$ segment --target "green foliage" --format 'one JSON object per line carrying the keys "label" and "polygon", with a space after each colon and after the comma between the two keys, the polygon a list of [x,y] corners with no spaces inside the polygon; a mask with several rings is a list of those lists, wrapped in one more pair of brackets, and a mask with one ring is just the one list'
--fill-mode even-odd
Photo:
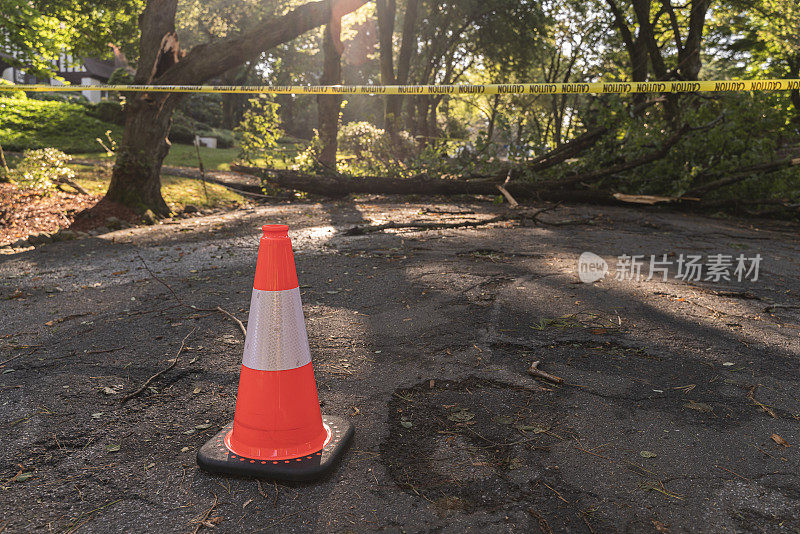
{"label": "green foliage", "polygon": [[[749,166],[774,160],[781,141],[781,132],[786,124],[786,117],[770,105],[770,95],[764,93],[718,94],[715,99],[698,102],[696,97],[683,97],[683,120],[690,125],[699,127],[721,118],[711,129],[702,129],[685,136],[665,157],[635,173],[635,187],[643,193],[650,192],[679,196],[695,186],[708,181],[705,177],[729,174]],[[632,137],[641,136],[642,126],[636,123],[636,131],[632,130]],[[735,194],[735,188],[722,192],[727,195]],[[632,139],[636,145],[643,141]]]}
{"label": "green foliage", "polygon": [[338,133],[338,145],[340,150],[351,154],[360,159],[371,157],[380,157],[386,148],[386,144],[385,139],[386,135],[384,130],[376,127],[370,123],[361,121],[363,122],[353,122],[342,125]]}
{"label": "green foliage", "polygon": [[191,144],[193,143],[196,130],[196,123],[182,112],[179,110],[173,114],[171,127],[169,133],[169,140],[174,143]]}
{"label": "green foliage", "polygon": [[0,0],[0,33],[3,37],[4,52],[14,57],[5,59],[33,74],[44,77],[53,72],[52,60],[57,59],[62,50],[70,52],[76,57],[87,55],[94,56],[107,56],[109,52],[108,43],[112,42],[119,46],[129,59],[135,60],[138,49],[136,42],[138,38],[138,17],[144,6],[144,0],[101,0],[97,1],[75,0]]}
{"label": "green foliage", "polygon": [[[14,91],[12,92],[6,92],[0,93],[0,97],[9,100],[27,100],[27,96],[25,92],[19,91]],[[0,85],[4,85],[9,86],[16,85],[0,77]]]}
{"label": "green foliage", "polygon": [[37,190],[41,195],[48,195],[52,193],[60,182],[73,179],[76,173],[66,165],[72,158],[66,154],[54,148],[44,148],[25,152],[16,167],[10,171],[10,180],[20,187]]}
{"label": "green foliage", "polygon": [[[688,124],[691,128],[665,155],[652,162],[608,177],[594,186],[603,190],[632,194],[681,196],[695,188],[752,166],[778,160],[780,147],[786,143],[788,115],[781,110],[780,100],[785,100],[785,95],[764,93],[723,93],[710,96],[683,95],[676,100],[677,116],[668,121],[664,110],[655,106],[639,117],[631,118],[618,99],[610,100],[602,120],[614,128],[602,141],[577,161],[526,178],[531,180],[560,178],[569,174],[602,170],[621,162],[635,161],[659,150],[674,131],[675,124]],[[705,200],[779,197],[800,198],[800,184],[797,168],[766,174],[755,173],[735,185],[713,190],[703,196]]]}
{"label": "green foliage", "polygon": [[107,83],[110,85],[127,85],[132,84],[134,80],[134,76],[127,69],[123,68],[116,68],[112,73]]}
{"label": "green foliage", "polygon": [[234,131],[240,147],[240,158],[248,163],[257,160],[264,160],[269,167],[272,162],[273,150],[277,147],[278,141],[283,134],[280,116],[278,112],[278,105],[264,95],[251,99],[249,108],[244,114],[240,123]]}
{"label": "green foliage", "polygon": [[97,137],[105,137],[106,131],[111,131],[111,136],[117,139],[121,137],[121,128],[92,116],[88,111],[91,105],[60,101],[46,101],[29,98],[23,99],[0,96],[0,142],[6,150],[15,151],[53,147],[68,153],[97,151]]}
{"label": "green foliage", "polygon": [[318,170],[321,166],[319,163],[319,156],[322,150],[322,144],[317,130],[314,130],[314,135],[304,150],[300,151],[294,158],[294,164],[291,166],[296,170],[305,171],[309,172]]}
{"label": "green foliage", "polygon": [[195,120],[179,110],[173,114],[173,122],[170,129],[169,138],[173,143],[190,144],[194,144],[195,135],[202,137],[213,137],[217,138],[218,148],[229,148],[234,146],[236,140],[232,131],[219,128],[215,128],[209,125]]}
{"label": "green foliage", "polygon": [[181,113],[196,123],[204,125],[207,128],[218,128],[222,126],[223,107],[222,103],[223,99],[223,95],[217,94],[192,94],[180,103],[178,108]]}
{"label": "green foliage", "polygon": [[89,116],[96,118],[103,122],[115,124],[120,126],[124,125],[125,118],[123,106],[120,102],[103,100],[93,105],[89,103],[86,107],[86,111]]}
{"label": "green foliage", "polygon": [[383,129],[375,127],[370,122],[349,122],[339,129],[338,142],[339,150],[350,155],[343,161],[343,171],[358,175],[374,175],[378,174],[395,175],[404,175],[416,149],[415,143],[408,132],[399,131],[393,140]]}

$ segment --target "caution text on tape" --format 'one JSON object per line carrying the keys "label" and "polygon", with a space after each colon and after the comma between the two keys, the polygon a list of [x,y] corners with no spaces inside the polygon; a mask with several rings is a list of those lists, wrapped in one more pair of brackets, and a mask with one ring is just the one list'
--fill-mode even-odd
{"label": "caution text on tape", "polygon": [[332,85],[310,86],[233,86],[211,85],[66,85],[54,86],[41,84],[33,85],[0,85],[0,93],[17,91],[36,92],[62,92],[95,91],[203,93],[291,94],[386,95],[441,95],[445,94],[460,95],[489,94],[608,94],[653,93],[723,92],[770,91],[800,90],[800,79],[772,79],[768,80],[733,80],[642,82],[534,83],[504,84],[424,85]]}

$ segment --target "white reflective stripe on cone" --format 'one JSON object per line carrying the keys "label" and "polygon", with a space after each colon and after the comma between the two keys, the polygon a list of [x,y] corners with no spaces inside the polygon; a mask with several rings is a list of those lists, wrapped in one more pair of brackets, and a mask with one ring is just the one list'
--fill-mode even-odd
{"label": "white reflective stripe on cone", "polygon": [[266,291],[254,289],[252,294],[243,359],[243,365],[253,370],[270,371],[290,370],[301,367],[311,362],[310,354],[301,301],[299,287],[290,290],[276,291]]}

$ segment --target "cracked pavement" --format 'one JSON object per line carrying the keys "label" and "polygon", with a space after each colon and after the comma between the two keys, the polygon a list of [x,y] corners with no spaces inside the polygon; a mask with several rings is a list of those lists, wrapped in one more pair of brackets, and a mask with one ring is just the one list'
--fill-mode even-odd
{"label": "cracked pavement", "polygon": [[[800,249],[796,225],[726,221],[665,212],[616,208],[562,207],[541,217],[545,222],[588,220],[593,224],[556,226],[501,223],[478,228],[343,235],[352,226],[373,222],[488,218],[496,208],[487,203],[416,204],[371,200],[278,204],[115,232],[97,238],[59,243],[0,257],[2,328],[0,335],[0,532],[188,532],[217,500],[209,516],[219,532],[393,531],[720,532],[797,532],[800,528],[800,372]],[[322,412],[349,417],[355,425],[354,442],[330,478],[316,483],[285,485],[209,475],[198,470],[194,457],[197,449],[232,418],[244,339],[235,323],[221,314],[202,310],[221,306],[244,320],[247,316],[260,227],[268,222],[290,225]],[[588,250],[612,264],[620,254],[762,254],[757,282],[619,281],[611,275],[594,284],[579,283],[577,257]],[[195,328],[177,365],[152,383],[152,389],[122,405],[119,399],[171,362],[183,338]],[[535,359],[544,370],[564,378],[564,386],[538,381],[525,372]],[[188,307],[184,306],[142,266],[142,260]],[[789,443],[788,449],[772,439],[773,433]]]}

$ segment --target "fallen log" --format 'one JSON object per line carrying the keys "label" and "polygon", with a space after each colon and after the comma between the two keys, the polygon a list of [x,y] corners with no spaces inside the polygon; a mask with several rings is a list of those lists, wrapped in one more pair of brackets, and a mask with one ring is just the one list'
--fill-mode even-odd
{"label": "fallen log", "polygon": [[[385,194],[445,196],[460,195],[498,195],[497,185],[502,185],[503,181],[493,180],[462,180],[439,178],[422,175],[409,178],[395,178],[380,176],[319,175],[291,170],[268,169],[236,165],[232,165],[232,171],[257,176],[274,186],[335,198],[339,198],[351,194]],[[534,184],[511,182],[504,187],[516,199],[578,202],[617,205],[623,205],[608,192],[596,190],[574,190],[540,189]]]}
{"label": "fallen log", "polygon": [[[500,185],[514,198],[561,201],[562,200],[611,204],[620,203],[609,192],[577,190],[565,191],[563,188],[581,183],[595,183],[606,177],[643,166],[666,156],[670,149],[688,132],[694,130],[686,124],[667,138],[661,146],[638,158],[621,162],[595,171],[571,174],[563,178],[530,183],[504,183],[496,178],[467,180],[437,178],[422,174],[406,178],[395,178],[383,176],[357,176],[334,174],[310,174],[295,170],[271,169],[238,165],[230,165],[234,172],[258,176],[275,186],[336,198],[351,194],[360,194],[489,195],[496,195]],[[508,179],[511,175],[510,171],[503,178]],[[593,200],[584,199],[588,194]]]}

